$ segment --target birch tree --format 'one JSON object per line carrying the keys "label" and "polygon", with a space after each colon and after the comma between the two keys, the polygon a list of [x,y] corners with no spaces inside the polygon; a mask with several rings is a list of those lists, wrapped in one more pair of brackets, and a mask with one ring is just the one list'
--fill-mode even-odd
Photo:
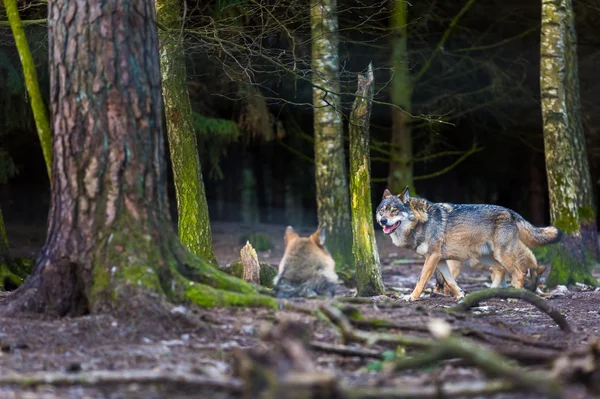
{"label": "birch tree", "polygon": [[162,86],[167,129],[177,204],[179,236],[184,246],[216,267],[217,263],[213,249],[209,215],[198,150],[197,140],[194,129],[192,109],[187,89],[185,59],[183,48],[183,38],[180,34],[180,29],[183,22],[180,0],[156,0],[157,19],[167,30],[161,31],[159,37]]}
{"label": "birch tree", "polygon": [[541,55],[540,70],[541,103],[544,137],[545,155],[552,223],[564,233],[563,239],[549,249],[549,255],[552,265],[547,281],[547,286],[565,285],[577,282],[589,284],[596,284],[586,266],[585,247],[582,235],[582,224],[581,205],[586,197],[580,191],[582,182],[589,178],[587,163],[582,161],[578,152],[582,150],[579,140],[583,137],[579,114],[578,72],[576,65],[574,50],[568,48],[576,46],[574,39],[574,18],[571,0],[542,0]]}
{"label": "birch tree", "polygon": [[277,307],[274,298],[257,295],[258,288],[221,272],[187,250],[172,229],[167,201],[166,166],[164,150],[158,41],[154,0],[119,1],[51,0],[49,4],[49,43],[51,116],[53,131],[53,151],[51,199],[46,240],[31,276],[2,303],[1,310],[7,313],[22,311],[41,312],[60,316],[123,310],[131,307],[132,298],[137,298],[136,307],[148,304],[142,300],[151,296],[154,307],[160,297],[177,302],[193,302],[202,306],[258,304]]}
{"label": "birch tree", "polygon": [[339,96],[340,88],[339,80],[338,29],[338,22],[336,14],[337,0],[311,0],[312,71],[314,119],[314,138],[316,194],[319,225],[326,228],[328,240],[327,246],[336,262],[337,269],[353,269],[349,194],[344,152],[343,131]]}

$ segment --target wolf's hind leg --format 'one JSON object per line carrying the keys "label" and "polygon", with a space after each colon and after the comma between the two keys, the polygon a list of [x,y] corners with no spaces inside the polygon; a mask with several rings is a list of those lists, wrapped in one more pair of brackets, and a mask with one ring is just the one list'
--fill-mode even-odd
{"label": "wolf's hind leg", "polygon": [[437,269],[443,277],[444,281],[444,293],[447,294],[448,290],[452,291],[456,299],[460,299],[464,298],[465,294],[463,290],[459,287],[455,280],[459,274],[462,266],[462,262],[449,260],[445,262],[447,263],[442,262],[438,264]]}

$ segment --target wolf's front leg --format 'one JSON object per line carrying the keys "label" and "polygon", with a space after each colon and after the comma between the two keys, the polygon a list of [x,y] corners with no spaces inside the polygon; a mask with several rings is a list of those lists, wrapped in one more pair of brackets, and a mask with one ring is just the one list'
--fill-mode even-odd
{"label": "wolf's front leg", "polygon": [[439,270],[442,275],[444,279],[445,287],[448,287],[452,292],[457,300],[463,299],[465,295],[464,291],[459,287],[455,280],[456,276],[459,274],[462,263],[457,261],[449,261],[445,262],[442,262],[437,265],[437,269]]}
{"label": "wolf's front leg", "polygon": [[427,257],[423,266],[419,280],[414,290],[410,296],[408,301],[414,301],[418,300],[424,289],[426,284],[432,276],[435,269],[438,264],[441,257],[439,254],[431,254],[427,256]]}

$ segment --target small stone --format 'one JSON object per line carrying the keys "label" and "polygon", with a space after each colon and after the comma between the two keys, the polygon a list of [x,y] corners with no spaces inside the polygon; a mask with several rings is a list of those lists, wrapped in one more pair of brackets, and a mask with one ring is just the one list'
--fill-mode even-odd
{"label": "small stone", "polygon": [[65,371],[68,372],[80,372],[82,369],[82,367],[80,363],[76,362],[71,362],[65,367]]}
{"label": "small stone", "polygon": [[180,305],[181,306],[177,306],[171,309],[171,313],[174,314],[180,314],[182,315],[186,314],[187,310],[184,306]]}

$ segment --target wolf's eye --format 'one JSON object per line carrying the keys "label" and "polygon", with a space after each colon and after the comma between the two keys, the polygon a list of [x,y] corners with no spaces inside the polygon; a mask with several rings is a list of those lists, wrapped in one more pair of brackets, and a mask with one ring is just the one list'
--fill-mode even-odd
{"label": "wolf's eye", "polygon": [[399,211],[397,208],[392,208],[390,211],[391,214],[396,215],[400,212]]}

